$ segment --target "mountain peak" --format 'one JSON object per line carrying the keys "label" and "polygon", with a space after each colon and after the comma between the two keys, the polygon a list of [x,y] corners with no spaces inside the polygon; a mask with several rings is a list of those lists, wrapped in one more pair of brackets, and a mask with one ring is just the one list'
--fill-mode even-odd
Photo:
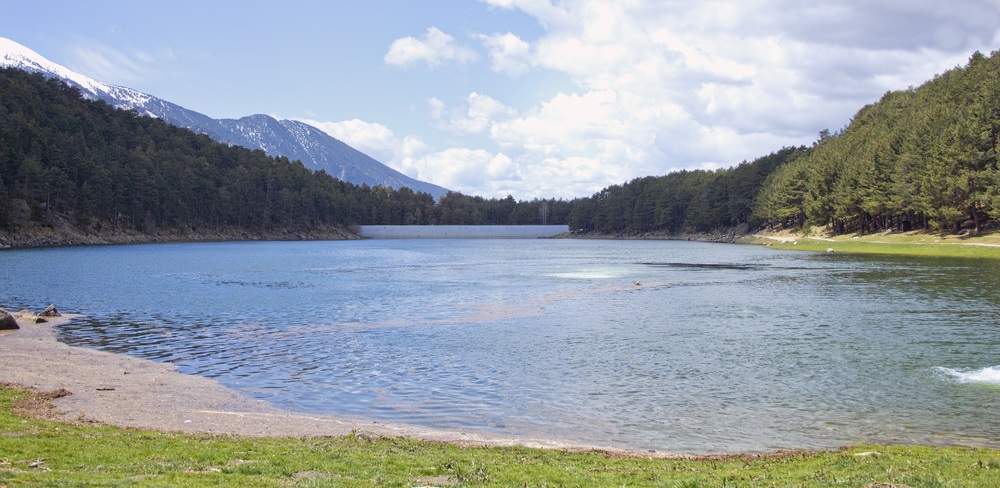
{"label": "mountain peak", "polygon": [[27,58],[42,58],[37,53],[26,47],[8,38],[0,37],[0,52],[3,52],[4,58],[8,58],[16,56]]}
{"label": "mountain peak", "polygon": [[17,68],[32,72],[39,72],[46,75],[63,79],[95,96],[98,92],[111,90],[111,86],[82,75],[51,61],[32,50],[12,40],[0,37],[0,66]]}

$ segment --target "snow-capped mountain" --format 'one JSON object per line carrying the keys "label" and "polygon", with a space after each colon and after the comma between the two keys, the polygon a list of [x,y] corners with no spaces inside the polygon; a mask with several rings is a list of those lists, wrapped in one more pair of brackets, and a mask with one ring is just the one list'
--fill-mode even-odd
{"label": "snow-capped mountain", "polygon": [[322,169],[332,176],[355,184],[380,185],[396,188],[409,187],[415,191],[428,193],[437,198],[449,192],[445,188],[411,178],[383,164],[313,126],[290,120],[280,120],[261,114],[235,119],[216,119],[130,88],[112,85],[89,78],[50,61],[31,50],[13,41],[0,37],[0,67],[13,67],[61,79],[71,85],[78,87],[85,97],[102,100],[120,109],[133,110],[142,115],[159,118],[170,124],[208,135],[217,141],[265,151],[270,156],[285,156],[290,160],[300,160],[305,166],[315,170]]}

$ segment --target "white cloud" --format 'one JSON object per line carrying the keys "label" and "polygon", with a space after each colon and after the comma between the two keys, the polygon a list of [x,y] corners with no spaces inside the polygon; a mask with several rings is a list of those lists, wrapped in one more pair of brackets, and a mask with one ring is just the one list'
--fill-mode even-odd
{"label": "white cloud", "polygon": [[443,115],[445,110],[445,103],[441,100],[435,97],[428,99],[429,114],[432,119],[436,120],[440,119]]}
{"label": "white cloud", "polygon": [[505,34],[481,35],[479,37],[490,53],[492,64],[492,69],[497,72],[504,73],[512,77],[517,77],[530,69],[530,44],[509,32]]}
{"label": "white cloud", "polygon": [[331,136],[343,142],[385,164],[396,161],[398,157],[400,142],[392,131],[387,127],[381,124],[368,122],[357,119],[338,122],[324,122],[299,118],[298,121],[311,125],[325,132]]}
{"label": "white cloud", "polygon": [[[995,0],[915,1],[857,0],[820,4],[790,0],[708,0],[697,2],[570,0],[480,0],[490,8],[518,10],[537,21],[543,32],[532,39],[512,32],[475,34],[489,55],[488,72],[515,78],[481,84],[473,75],[461,85],[468,95],[452,107],[444,102],[455,95],[442,91],[427,99],[430,127],[442,133],[400,137],[376,123],[339,123],[334,130],[343,141],[385,156],[379,159],[409,175],[465,193],[501,197],[509,193],[518,198],[587,196],[605,187],[645,175],[661,175],[673,170],[726,167],[770,153],[784,146],[811,143],[822,128],[840,129],[861,106],[877,100],[886,90],[906,89],[964,62],[973,50],[991,51],[1000,40],[1000,4]],[[434,27],[422,37],[397,39],[384,62],[401,67],[475,62],[475,53]],[[546,73],[570,79],[572,86],[536,84]]]}
{"label": "white cloud", "polygon": [[565,73],[574,81],[577,90],[555,92],[534,108],[521,108],[519,117],[493,120],[489,133],[494,141],[521,166],[525,193],[535,193],[538,184],[533,174],[592,182],[594,190],[635,177],[681,169],[726,167],[790,145],[811,143],[821,128],[839,129],[861,107],[878,99],[885,92],[918,84],[966,60],[973,50],[989,51],[1000,38],[1000,4],[994,0],[961,0],[952,5],[928,0],[911,2],[854,0],[832,4],[803,3],[792,0],[709,1],[672,3],[649,0],[552,2],[545,0],[480,0],[493,8],[519,10],[535,18],[546,29],[543,35],[520,46],[511,68],[504,68],[502,36],[487,36],[494,70],[524,76],[536,69]]}
{"label": "white cloud", "polygon": [[588,152],[599,141],[626,138],[630,135],[623,133],[617,97],[612,90],[589,92],[583,95],[567,94],[558,94],[530,115],[495,124],[490,131],[493,139],[506,149],[518,152],[525,151],[543,155],[564,154],[568,156]]}
{"label": "white cloud", "polygon": [[73,58],[70,67],[74,70],[96,79],[116,84],[132,83],[144,80],[152,76],[155,71],[157,61],[156,57],[149,53],[141,51],[135,51],[131,53],[123,52],[101,44],[93,43],[76,46],[72,51]]}
{"label": "white cloud", "polygon": [[510,158],[502,154],[493,154],[483,150],[464,148],[450,148],[438,151],[416,136],[398,137],[384,125],[355,119],[341,122],[324,122],[302,119],[297,119],[319,129],[397,170],[411,177],[430,182],[468,194],[481,194],[479,189],[501,184],[505,181],[516,181],[520,179],[518,168]]}
{"label": "white cloud", "polygon": [[[467,96],[462,107],[453,109],[450,113],[450,118],[442,124],[443,128],[454,134],[479,134],[488,133],[490,128],[496,123],[510,119],[516,115],[516,111],[491,97],[474,92]],[[429,102],[437,116],[432,118],[441,119],[445,108],[443,102],[433,97]]]}
{"label": "white cloud", "polygon": [[[588,193],[610,177],[618,178],[620,174],[608,175],[615,169],[606,167],[602,168],[597,160],[573,156],[565,159],[552,157],[537,161],[527,158],[528,165],[523,165],[504,153],[464,147],[437,149],[415,136],[398,137],[389,129],[381,124],[355,120],[328,122],[297,119],[316,127],[409,176],[467,194],[502,198],[509,194],[526,199],[534,198],[571,197]],[[525,187],[533,188],[526,192]]]}
{"label": "white cloud", "polygon": [[477,54],[469,48],[456,44],[454,38],[435,27],[430,27],[422,38],[415,38],[410,36],[398,39],[393,42],[384,58],[385,63],[403,68],[407,68],[420,63],[425,63],[431,70],[447,62],[455,62],[461,64],[470,63],[477,59]]}
{"label": "white cloud", "polygon": [[520,180],[520,175],[517,167],[510,158],[503,154],[494,154],[484,150],[458,147],[427,154],[413,163],[419,167],[420,172],[428,175],[432,180],[446,183],[446,187],[471,194],[470,189],[481,188],[501,184],[505,181]]}

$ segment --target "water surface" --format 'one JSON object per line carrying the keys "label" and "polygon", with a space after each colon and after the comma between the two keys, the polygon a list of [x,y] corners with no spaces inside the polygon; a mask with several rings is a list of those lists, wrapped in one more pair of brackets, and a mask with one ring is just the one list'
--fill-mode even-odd
{"label": "water surface", "polygon": [[40,308],[50,303],[89,317],[61,328],[62,341],[176,364],[185,373],[203,375],[284,408],[304,412],[345,414],[378,420],[558,439],[595,445],[679,452],[721,452],[826,447],[866,441],[1000,446],[995,434],[1000,432],[1000,302],[997,265],[991,262],[889,258],[785,252],[750,246],[657,241],[528,240],[439,240],[174,244],[64,248],[0,251],[0,306]]}

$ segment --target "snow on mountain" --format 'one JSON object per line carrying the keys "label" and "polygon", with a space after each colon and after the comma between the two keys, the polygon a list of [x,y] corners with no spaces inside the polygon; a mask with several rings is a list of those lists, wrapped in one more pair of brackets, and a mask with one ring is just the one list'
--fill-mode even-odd
{"label": "snow on mountain", "polygon": [[284,156],[291,160],[300,160],[307,167],[317,170],[322,169],[332,176],[355,184],[380,185],[394,188],[409,187],[415,191],[428,193],[438,198],[447,193],[447,189],[411,178],[383,164],[313,126],[290,120],[277,120],[270,116],[258,114],[236,119],[216,119],[130,88],[112,85],[89,78],[50,61],[33,51],[13,41],[0,37],[0,67],[13,67],[61,79],[70,85],[78,87],[84,97],[102,100],[120,109],[133,110],[142,115],[161,119],[170,124],[208,135],[219,142],[262,150],[270,156]]}
{"label": "snow on mountain", "polygon": [[[62,79],[70,84],[78,87],[83,92],[95,98],[107,97],[115,99],[124,107],[131,109],[138,108],[149,102],[153,97],[131,89],[107,84],[82,75],[50,61],[33,51],[9,39],[0,38],[0,66],[7,66],[16,67],[27,71],[38,72]],[[156,114],[146,114],[152,116]]]}

